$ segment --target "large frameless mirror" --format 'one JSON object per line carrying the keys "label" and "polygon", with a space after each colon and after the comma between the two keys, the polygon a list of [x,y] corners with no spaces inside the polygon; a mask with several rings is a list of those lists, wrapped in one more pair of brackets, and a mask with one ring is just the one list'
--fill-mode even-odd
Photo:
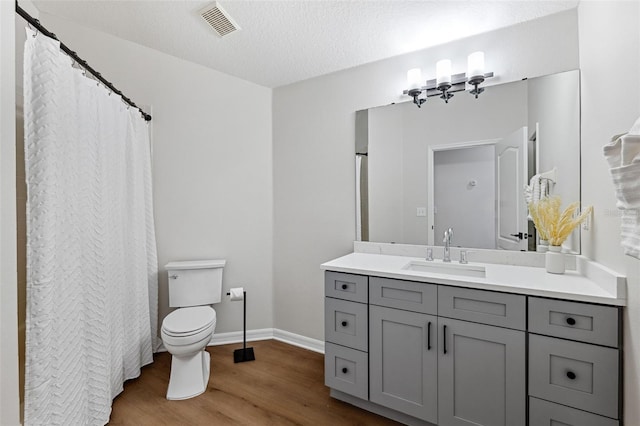
{"label": "large frameless mirror", "polygon": [[[413,244],[442,245],[444,229],[454,228],[452,245],[461,247],[516,250],[535,250],[537,240],[532,222],[529,218],[523,188],[534,180],[541,190],[561,197],[563,205],[580,200],[580,115],[579,70],[566,72],[488,87],[477,99],[464,92],[457,93],[447,104],[436,98],[431,98],[418,109],[411,101],[356,112],[356,172],[357,238],[364,241]],[[564,244],[566,250],[577,253],[580,247],[579,229]]]}

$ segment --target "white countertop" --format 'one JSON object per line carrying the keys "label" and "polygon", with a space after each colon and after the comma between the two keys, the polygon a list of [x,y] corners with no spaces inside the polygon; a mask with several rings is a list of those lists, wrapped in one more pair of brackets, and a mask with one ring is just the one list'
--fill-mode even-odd
{"label": "white countertop", "polygon": [[[455,286],[522,294],[622,306],[626,306],[626,278],[615,275],[609,277],[598,268],[597,264],[583,259],[587,266],[579,269],[587,272],[595,270],[594,277],[588,277],[575,270],[568,270],[563,274],[551,274],[541,267],[509,265],[490,263],[468,262],[470,266],[481,266],[485,268],[486,276],[481,278],[402,269],[411,261],[424,261],[424,258],[382,254],[360,253],[352,253],[322,264],[321,268],[325,270],[425,282]],[[435,260],[429,263],[442,264],[442,260]]]}

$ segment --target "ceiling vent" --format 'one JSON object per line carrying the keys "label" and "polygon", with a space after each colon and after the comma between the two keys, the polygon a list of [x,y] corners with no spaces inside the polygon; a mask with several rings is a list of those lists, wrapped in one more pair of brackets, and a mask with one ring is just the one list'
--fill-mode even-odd
{"label": "ceiling vent", "polygon": [[219,3],[215,2],[200,11],[200,14],[205,21],[210,25],[219,36],[223,37],[240,29],[240,28],[224,9],[223,9]]}

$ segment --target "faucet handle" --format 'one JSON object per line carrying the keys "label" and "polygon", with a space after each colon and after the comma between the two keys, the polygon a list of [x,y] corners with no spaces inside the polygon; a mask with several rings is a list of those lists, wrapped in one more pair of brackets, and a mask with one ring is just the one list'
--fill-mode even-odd
{"label": "faucet handle", "polygon": [[460,250],[460,258],[459,263],[462,264],[466,264],[468,263],[467,256],[467,251],[465,250]]}
{"label": "faucet handle", "polygon": [[426,260],[429,261],[433,261],[433,249],[431,248],[427,248],[427,253]]}
{"label": "faucet handle", "polygon": [[446,243],[448,239],[449,244],[450,243],[454,232],[453,233],[453,228],[449,227],[448,229],[444,231],[444,235],[443,242]]}

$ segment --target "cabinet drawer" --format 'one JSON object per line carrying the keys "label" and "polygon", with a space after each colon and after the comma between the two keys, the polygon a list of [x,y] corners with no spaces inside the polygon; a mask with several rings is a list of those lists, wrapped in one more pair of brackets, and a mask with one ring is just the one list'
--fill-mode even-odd
{"label": "cabinet drawer", "polygon": [[557,404],[535,398],[530,398],[529,413],[529,426],[618,426],[620,423],[616,420]]}
{"label": "cabinet drawer", "polygon": [[329,387],[363,399],[368,401],[368,357],[367,353],[329,343],[325,343],[325,385]]}
{"label": "cabinet drawer", "polygon": [[368,324],[367,305],[359,303],[330,298],[325,298],[325,333],[326,341],[338,344],[367,352],[368,344]]}
{"label": "cabinet drawer", "polygon": [[515,329],[520,330],[525,330],[526,316],[525,317],[526,296],[446,286],[438,286],[438,315],[441,316]]}
{"label": "cabinet drawer", "polygon": [[619,352],[615,349],[530,334],[529,339],[529,391],[530,395],[616,419],[619,415]]}
{"label": "cabinet drawer", "polygon": [[370,304],[374,305],[390,307],[404,310],[432,314],[437,314],[437,285],[431,284],[376,277],[370,277]]}
{"label": "cabinet drawer", "polygon": [[618,308],[598,305],[530,297],[529,302],[529,331],[531,332],[614,347],[619,347],[619,337]]}
{"label": "cabinet drawer", "polygon": [[354,301],[363,303],[367,303],[368,299],[368,277],[366,276],[328,271],[325,274],[325,296]]}

